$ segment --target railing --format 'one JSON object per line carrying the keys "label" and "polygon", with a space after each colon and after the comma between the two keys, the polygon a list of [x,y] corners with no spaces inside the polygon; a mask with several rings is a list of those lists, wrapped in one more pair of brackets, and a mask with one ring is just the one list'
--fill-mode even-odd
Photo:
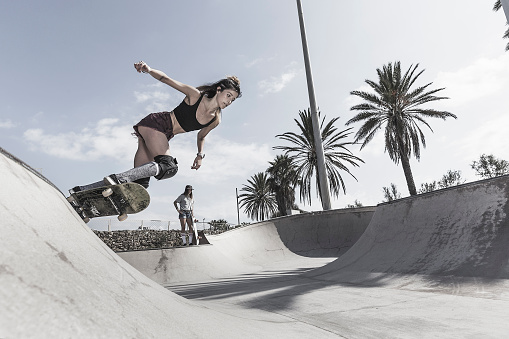
{"label": "railing", "polygon": [[[180,220],[138,220],[128,219],[121,222],[114,218],[96,218],[98,219],[93,219],[87,224],[91,229],[99,231],[108,231],[131,230],[180,230],[181,228]],[[227,224],[222,227],[214,227],[204,220],[202,221],[195,222],[196,229],[207,231],[207,233],[221,233],[234,227],[234,225]]]}

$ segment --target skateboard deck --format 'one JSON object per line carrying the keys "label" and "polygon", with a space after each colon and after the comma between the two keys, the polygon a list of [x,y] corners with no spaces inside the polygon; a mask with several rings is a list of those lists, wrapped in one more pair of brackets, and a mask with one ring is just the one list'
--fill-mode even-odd
{"label": "skateboard deck", "polygon": [[106,186],[89,190],[72,193],[67,199],[73,206],[86,223],[92,218],[117,215],[119,220],[122,221],[126,219],[128,214],[138,213],[147,208],[150,202],[150,196],[144,187],[136,183],[122,183],[124,184]]}
{"label": "skateboard deck", "polygon": [[193,225],[194,235],[193,244],[195,245],[199,245],[199,240],[198,233],[195,222],[194,221],[193,219]]}

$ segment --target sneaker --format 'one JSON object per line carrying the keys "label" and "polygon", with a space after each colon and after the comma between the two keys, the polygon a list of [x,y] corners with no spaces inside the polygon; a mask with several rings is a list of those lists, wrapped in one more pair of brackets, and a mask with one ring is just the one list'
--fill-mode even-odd
{"label": "sneaker", "polygon": [[68,190],[71,195],[77,192],[83,191],[82,190],[80,186],[77,186],[73,187],[74,188]]}
{"label": "sneaker", "polygon": [[116,185],[120,184],[120,182],[117,178],[115,174],[111,174],[111,175],[104,177],[104,179],[103,180],[106,185]]}

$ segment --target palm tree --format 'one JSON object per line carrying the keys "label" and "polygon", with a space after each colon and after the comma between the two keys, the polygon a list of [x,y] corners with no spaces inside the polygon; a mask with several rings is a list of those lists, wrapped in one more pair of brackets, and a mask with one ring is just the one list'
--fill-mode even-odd
{"label": "palm tree", "polygon": [[370,80],[364,80],[375,92],[352,91],[350,95],[355,95],[365,100],[364,103],[351,107],[352,111],[361,111],[345,124],[348,125],[356,122],[365,121],[356,134],[355,142],[364,140],[360,149],[365,147],[374,137],[379,130],[385,125],[385,149],[391,158],[397,165],[401,160],[409,191],[411,195],[417,194],[409,160],[412,152],[418,161],[420,157],[420,142],[425,149],[425,136],[417,123],[422,123],[432,131],[429,125],[423,118],[440,118],[444,120],[448,117],[457,118],[454,114],[444,111],[418,108],[423,104],[448,98],[433,95],[445,88],[431,90],[427,89],[432,83],[411,90],[411,87],[424,70],[415,74],[418,65],[411,65],[404,75],[401,74],[400,62],[396,61],[394,66],[390,63],[384,65],[382,70],[377,69],[378,77],[378,83]]}
{"label": "palm tree", "polygon": [[275,194],[275,198],[278,206],[279,214],[282,216],[287,215],[287,211],[293,208],[295,201],[295,187],[298,183],[298,177],[293,165],[292,161],[286,154],[276,156],[275,161],[269,162],[270,166],[265,172],[270,176],[267,181],[271,189]]}
{"label": "palm tree", "polygon": [[[312,178],[317,170],[317,157],[315,147],[311,113],[309,109],[306,111],[299,111],[300,121],[294,119],[300,130],[300,134],[289,132],[276,136],[279,138],[291,142],[295,146],[278,146],[273,148],[284,150],[294,163],[296,172],[300,179],[300,200],[306,202],[311,202],[311,184]],[[352,133],[350,133],[351,128],[339,132],[333,124],[340,118],[334,118],[325,124],[325,115],[320,125],[321,137],[323,145],[326,173],[329,179],[329,188],[333,196],[339,196],[341,190],[346,194],[346,188],[340,170],[344,171],[356,179],[346,166],[345,162],[356,167],[360,166],[356,163],[365,161],[353,155],[346,147],[354,142],[345,142],[341,140],[345,138]],[[316,174],[315,175],[317,195],[321,198],[320,182]],[[320,111],[318,115],[320,119]]]}
{"label": "palm tree", "polygon": [[277,206],[275,197],[267,181],[267,174],[263,172],[259,172],[253,176],[248,181],[249,185],[244,185],[240,192],[247,192],[239,195],[240,201],[240,205],[253,221],[255,219],[258,221],[270,218],[277,210]]}
{"label": "palm tree", "polygon": [[[494,5],[493,8],[494,11],[497,11],[501,9],[502,8],[502,4],[500,0],[497,0]],[[509,27],[504,34],[503,37],[504,38],[509,38]],[[509,51],[509,42],[506,46],[505,50],[508,51]]]}

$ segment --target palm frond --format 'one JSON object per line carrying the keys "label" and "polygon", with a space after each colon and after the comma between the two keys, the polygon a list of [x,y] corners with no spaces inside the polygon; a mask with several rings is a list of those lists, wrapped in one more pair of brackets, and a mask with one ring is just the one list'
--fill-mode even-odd
{"label": "palm frond", "polygon": [[277,206],[275,197],[268,184],[267,179],[267,174],[260,172],[253,176],[248,181],[248,185],[244,185],[240,192],[246,192],[239,195],[239,204],[241,208],[244,208],[245,213],[253,220],[264,220],[274,214],[277,210]]}
{"label": "palm frond", "polygon": [[[317,158],[314,141],[312,118],[310,109],[299,112],[300,121],[295,120],[301,133],[288,132],[275,136],[283,140],[292,143],[290,146],[286,145],[273,147],[275,149],[283,150],[291,159],[295,167],[295,171],[299,178],[298,183],[300,200],[306,202],[311,202],[311,189],[313,178],[315,179],[315,187],[320,198],[320,183],[317,177]],[[342,170],[353,176],[348,169],[346,164],[356,166],[363,160],[355,156],[348,150],[348,146],[353,144],[353,142],[347,142],[343,140],[350,135],[352,128],[340,131],[337,129],[336,124],[339,118],[337,117],[328,120],[318,112],[319,120],[319,126],[324,153],[326,168],[326,172],[329,179],[329,187],[331,194],[335,196],[339,195],[341,191],[346,192],[346,188],[341,175]]]}

